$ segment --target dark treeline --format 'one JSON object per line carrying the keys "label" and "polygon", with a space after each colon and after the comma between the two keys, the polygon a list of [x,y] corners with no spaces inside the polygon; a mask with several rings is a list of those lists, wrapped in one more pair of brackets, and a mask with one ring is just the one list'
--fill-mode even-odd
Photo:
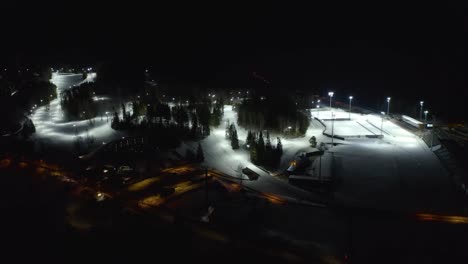
{"label": "dark treeline", "polygon": [[132,111],[128,110],[123,103],[119,110],[114,110],[111,126],[115,130],[125,130],[135,134],[144,135],[151,139],[151,141],[161,147],[176,147],[182,140],[197,140],[205,137],[210,134],[210,126],[219,126],[223,113],[222,100],[215,103],[205,99],[198,101],[191,99],[188,104],[180,104],[176,105],[171,108],[169,104],[159,101],[155,103],[148,103],[137,100],[132,102]]}
{"label": "dark treeline", "polygon": [[262,97],[256,97],[242,102],[238,107],[238,124],[248,129],[263,130],[268,130],[277,133],[294,136],[301,136],[305,134],[309,125],[309,121],[307,116],[297,110],[295,103],[287,96],[273,96],[268,98]]}
{"label": "dark treeline", "polygon": [[69,119],[89,119],[95,117],[97,114],[97,107],[93,99],[95,87],[95,83],[84,83],[79,86],[68,89],[61,93],[61,105],[63,110]]}
{"label": "dark treeline", "polygon": [[275,167],[279,164],[283,151],[281,140],[278,136],[276,143],[276,147],[272,144],[269,133],[270,132],[266,131],[265,136],[261,130],[258,134],[249,130],[246,140],[246,145],[250,152],[250,157],[251,161],[255,164],[260,165],[271,167]]}
{"label": "dark treeline", "polygon": [[53,99],[57,98],[56,86],[48,81],[51,77],[51,70],[39,69],[34,72],[32,68],[27,71],[24,69],[21,70],[11,69],[0,71],[0,97],[9,105],[14,104],[13,108],[17,108],[26,111],[35,105],[44,105],[49,103]]}
{"label": "dark treeline", "polygon": [[34,106],[48,105],[51,100],[57,98],[56,86],[50,82],[51,74],[50,68],[44,66],[30,67],[21,67],[5,66],[0,68],[0,112],[4,113],[0,118],[0,122],[2,125],[1,133],[11,132],[19,128],[19,123],[25,119],[25,113],[29,113]]}

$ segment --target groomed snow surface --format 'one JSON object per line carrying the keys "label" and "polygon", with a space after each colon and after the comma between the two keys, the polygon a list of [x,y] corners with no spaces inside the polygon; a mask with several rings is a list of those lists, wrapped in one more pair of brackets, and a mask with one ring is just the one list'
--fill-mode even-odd
{"label": "groomed snow surface", "polygon": [[[340,182],[334,194],[336,202],[354,206],[386,209],[459,213],[450,177],[437,158],[429,149],[423,141],[408,131],[396,125],[391,120],[383,119],[383,131],[380,130],[383,118],[379,115],[364,115],[348,112],[338,109],[320,108],[311,110],[311,117],[323,119],[322,123],[313,118],[305,137],[291,139],[281,138],[283,146],[283,154],[278,172],[284,171],[298,153],[312,151],[308,141],[311,136],[316,136],[318,143],[331,143],[331,138],[322,134],[323,131],[331,135],[331,122],[332,112],[338,120],[334,121],[334,134],[345,138],[345,140],[333,139],[338,145],[330,148],[322,158],[322,175],[335,177]],[[235,177],[241,177],[240,168],[249,167],[262,176],[256,181],[250,181],[244,176],[243,184],[262,192],[273,193],[287,198],[303,200],[316,200],[317,196],[289,184],[272,176],[251,163],[248,151],[242,147],[248,132],[237,125],[237,115],[230,105],[225,105],[222,125],[213,129],[211,135],[201,141],[205,154],[205,166],[213,168]],[[89,121],[66,122],[63,118],[63,113],[58,98],[50,102],[50,111],[41,106],[33,112],[32,119],[36,127],[34,138],[64,145],[71,146],[76,136],[86,137],[88,135],[95,137],[97,143],[110,141],[122,136],[121,132],[114,131],[110,126],[110,119],[98,117],[93,119],[95,125],[91,126]],[[52,82],[57,85],[58,93],[82,81],[80,75],[66,74],[53,74]],[[237,150],[232,150],[229,140],[225,138],[225,127],[228,120],[236,125],[241,147]],[[187,147],[196,150],[197,142],[186,142],[176,150],[184,156]],[[272,144],[276,146],[276,135],[271,134]],[[86,81],[91,81],[96,76],[91,73]],[[98,98],[103,105],[109,98]],[[384,138],[371,138],[365,137],[380,135]],[[318,171],[318,165],[316,161],[312,166]]]}
{"label": "groomed snow surface", "polygon": [[[322,175],[335,177],[340,182],[334,194],[335,202],[353,206],[378,208],[382,209],[433,212],[460,213],[449,175],[438,159],[421,139],[387,119],[383,119],[383,138],[368,138],[367,135],[374,136],[381,134],[382,119],[380,115],[364,115],[353,113],[346,112],[340,109],[322,109],[318,114],[315,109],[311,111],[311,116],[321,118],[331,117],[333,112],[339,120],[334,121],[334,135],[344,136],[346,140],[334,139],[335,146],[330,148],[322,158]],[[231,106],[225,106],[223,124],[213,130],[210,136],[201,141],[205,154],[205,165],[240,178],[239,167],[250,167],[262,176],[256,181],[244,181],[244,184],[257,190],[300,199],[313,199],[313,195],[308,195],[294,186],[285,186],[286,182],[277,179],[253,165],[249,160],[248,151],[244,149],[232,150],[229,140],[225,138],[225,122],[229,121],[237,124],[237,115]],[[316,136],[318,143],[324,142],[330,145],[332,138],[322,135],[323,130],[331,135],[331,121],[323,120],[321,123],[313,118],[305,137],[292,139],[282,139],[284,153],[281,162],[280,171],[284,171],[298,153],[311,150],[308,141],[311,136]],[[246,130],[237,126],[240,144],[243,145],[247,134]],[[195,150],[196,142],[184,144],[178,150],[183,156],[188,146]],[[276,136],[271,134],[272,144],[276,144]],[[313,166],[318,172],[318,162],[314,162]]]}
{"label": "groomed snow surface", "polygon": [[[92,82],[96,77],[96,73],[89,73],[86,79],[82,81],[82,74],[65,74],[53,73],[51,81],[57,86],[57,93],[58,97],[50,102],[49,110],[44,106],[37,108],[33,113],[31,118],[36,128],[36,132],[33,137],[33,139],[67,147],[72,147],[74,140],[79,136],[83,137],[92,136],[96,141],[96,143],[107,142],[120,137],[124,134],[113,130],[110,126],[112,114],[109,114],[109,119],[99,116],[89,120],[73,121],[66,121],[61,107],[59,98],[61,92],[79,84],[86,82]],[[106,100],[110,99],[106,97],[95,97],[95,101],[100,101],[100,104],[104,105]]]}

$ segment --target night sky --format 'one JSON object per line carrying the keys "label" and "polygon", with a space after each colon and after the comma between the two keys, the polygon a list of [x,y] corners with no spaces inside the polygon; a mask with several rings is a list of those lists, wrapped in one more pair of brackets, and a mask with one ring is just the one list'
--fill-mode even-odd
{"label": "night sky", "polygon": [[372,6],[342,5],[318,6],[227,4],[199,4],[168,6],[137,5],[130,2],[114,3],[108,5],[82,2],[56,5],[40,3],[6,7],[2,21],[2,48],[0,53],[2,61],[17,63],[33,62],[50,63],[92,63],[108,60],[119,60],[130,66],[134,64],[149,65],[167,79],[232,87],[241,86],[254,70],[272,82],[272,89],[317,89],[322,92],[333,90],[344,99],[351,93],[363,104],[378,108],[388,96],[418,103],[422,98],[436,113],[467,118],[463,105],[467,99],[466,74],[467,21],[465,9],[460,6]]}

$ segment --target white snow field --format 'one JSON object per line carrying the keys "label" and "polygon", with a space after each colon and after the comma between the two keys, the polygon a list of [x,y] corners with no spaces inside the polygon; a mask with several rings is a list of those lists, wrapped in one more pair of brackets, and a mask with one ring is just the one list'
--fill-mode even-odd
{"label": "white snow field", "polygon": [[[261,192],[276,194],[286,199],[295,200],[317,200],[317,196],[303,190],[271,176],[269,173],[262,170],[250,162],[249,154],[247,150],[241,148],[237,150],[233,150],[228,139],[225,138],[225,133],[226,123],[228,120],[232,123],[236,124],[240,145],[245,144],[245,140],[247,135],[247,131],[237,125],[237,113],[233,110],[231,105],[225,105],[224,110],[224,116],[221,124],[218,128],[214,128],[208,137],[200,141],[205,155],[205,159],[204,166],[218,170],[234,177],[246,179],[242,183],[251,188]],[[305,142],[309,140],[305,138],[288,141],[282,139],[283,149],[294,152],[294,150],[309,147]],[[247,177],[242,175],[239,171],[239,167],[248,167],[256,172],[260,175],[259,179],[255,181],[249,181]],[[187,142],[177,149],[180,154],[185,155],[186,148],[190,148],[195,151],[197,146],[197,142]],[[273,139],[271,144],[276,144],[276,137],[269,135]]]}
{"label": "white snow field", "polygon": [[[59,98],[61,92],[73,86],[78,85],[84,82],[93,82],[96,77],[96,73],[89,73],[86,79],[82,81],[82,74],[67,74],[53,73],[51,81],[57,86],[57,91],[58,97],[50,102],[49,110],[44,106],[39,107],[33,111],[31,118],[36,128],[36,132],[32,138],[47,141],[54,144],[72,146],[64,143],[72,143],[78,135],[84,138],[89,135],[94,137],[97,143],[108,142],[114,139],[121,137],[123,134],[114,130],[110,127],[110,115],[109,120],[105,117],[96,117],[92,119],[93,125],[90,124],[90,120],[74,121],[65,121]],[[110,99],[106,97],[95,97],[94,100],[99,101],[104,101]]]}
{"label": "white snow field", "polygon": [[[334,142],[343,143],[330,149],[333,156],[332,173],[341,182],[335,194],[335,198],[340,202],[360,206],[386,208],[395,210],[400,209],[456,213],[458,207],[453,186],[449,175],[437,157],[420,138],[385,118],[382,125],[382,116],[375,114],[361,114],[351,113],[351,120],[342,121],[338,120],[334,121],[334,135],[345,137],[345,141],[334,139]],[[332,115],[329,109],[319,113],[319,118]],[[327,127],[325,131],[331,135],[331,121],[323,121]],[[379,135],[383,135],[382,139],[364,137],[368,135]],[[332,109],[342,115],[343,111],[339,109]],[[312,116],[317,116],[316,111],[312,111]]]}
{"label": "white snow field", "polygon": [[[360,207],[368,207],[393,210],[458,213],[460,214],[449,176],[436,156],[430,150],[421,139],[390,121],[385,119],[383,123],[383,138],[367,138],[366,135],[380,135],[381,131],[382,119],[380,115],[364,115],[352,113],[349,120],[349,113],[339,109],[333,109],[338,118],[348,119],[334,121],[335,135],[345,136],[345,140],[333,139],[338,145],[331,147],[322,158],[322,176],[334,176],[339,183],[334,195],[337,203]],[[225,121],[237,123],[237,115],[228,104],[224,109],[223,125],[213,130],[210,136],[201,141],[205,154],[205,165],[214,168],[232,176],[239,177],[239,165],[248,167],[262,175],[257,181],[244,181],[244,184],[259,191],[271,193],[285,197],[293,197],[299,199],[313,199],[317,197],[274,177],[258,168],[249,161],[249,154],[245,149],[232,150],[229,140],[225,138]],[[285,169],[297,153],[312,150],[308,142],[310,136],[316,136],[318,142],[331,143],[331,138],[322,134],[324,129],[331,134],[331,121],[323,121],[327,128],[313,118],[305,137],[292,139],[282,139],[284,153],[281,162],[281,170]],[[236,126],[241,145],[245,141],[247,130]],[[180,147],[178,151],[184,156],[187,145],[196,150],[196,143],[190,142]],[[322,109],[318,118],[331,116],[331,111]],[[276,136],[271,135],[272,144],[276,144]],[[318,161],[312,165],[318,172]],[[311,111],[312,116],[316,115],[315,109]]]}

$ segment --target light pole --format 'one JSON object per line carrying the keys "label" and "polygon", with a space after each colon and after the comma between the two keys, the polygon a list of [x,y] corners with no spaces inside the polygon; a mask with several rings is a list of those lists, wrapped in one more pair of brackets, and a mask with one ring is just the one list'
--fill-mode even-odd
{"label": "light pole", "polygon": [[422,116],[423,110],[424,101],[420,101],[420,120],[422,120]]}
{"label": "light pole", "polygon": [[425,114],[424,123],[428,124],[427,123],[427,115],[429,111],[427,110],[425,110],[424,113]]}
{"label": "light pole", "polygon": [[389,115],[389,111],[390,105],[391,97],[387,97],[387,115]]}
{"label": "light pole", "polygon": [[316,106],[317,112],[317,119],[319,116],[319,111],[320,105],[318,105]]}
{"label": "light pole", "polygon": [[332,142],[331,146],[332,145],[331,147],[333,147],[334,139],[334,119],[335,115],[332,111],[331,115],[332,117]]}
{"label": "light pole", "polygon": [[332,102],[332,98],[334,94],[334,92],[329,92],[328,94],[330,98],[330,110],[331,112]]}
{"label": "light pole", "polygon": [[383,138],[383,124],[384,120],[385,112],[381,112],[382,117],[381,122],[381,135]]}
{"label": "light pole", "polygon": [[109,121],[108,116],[108,112],[106,111],[105,113],[107,121],[105,122],[108,122]]}
{"label": "light pole", "polygon": [[433,148],[434,135],[436,127],[435,124],[435,117],[436,116],[432,115],[432,124],[433,124],[431,133],[431,137],[430,148],[432,152]]}
{"label": "light pole", "polygon": [[351,119],[351,108],[353,96],[349,96],[349,119]]}

